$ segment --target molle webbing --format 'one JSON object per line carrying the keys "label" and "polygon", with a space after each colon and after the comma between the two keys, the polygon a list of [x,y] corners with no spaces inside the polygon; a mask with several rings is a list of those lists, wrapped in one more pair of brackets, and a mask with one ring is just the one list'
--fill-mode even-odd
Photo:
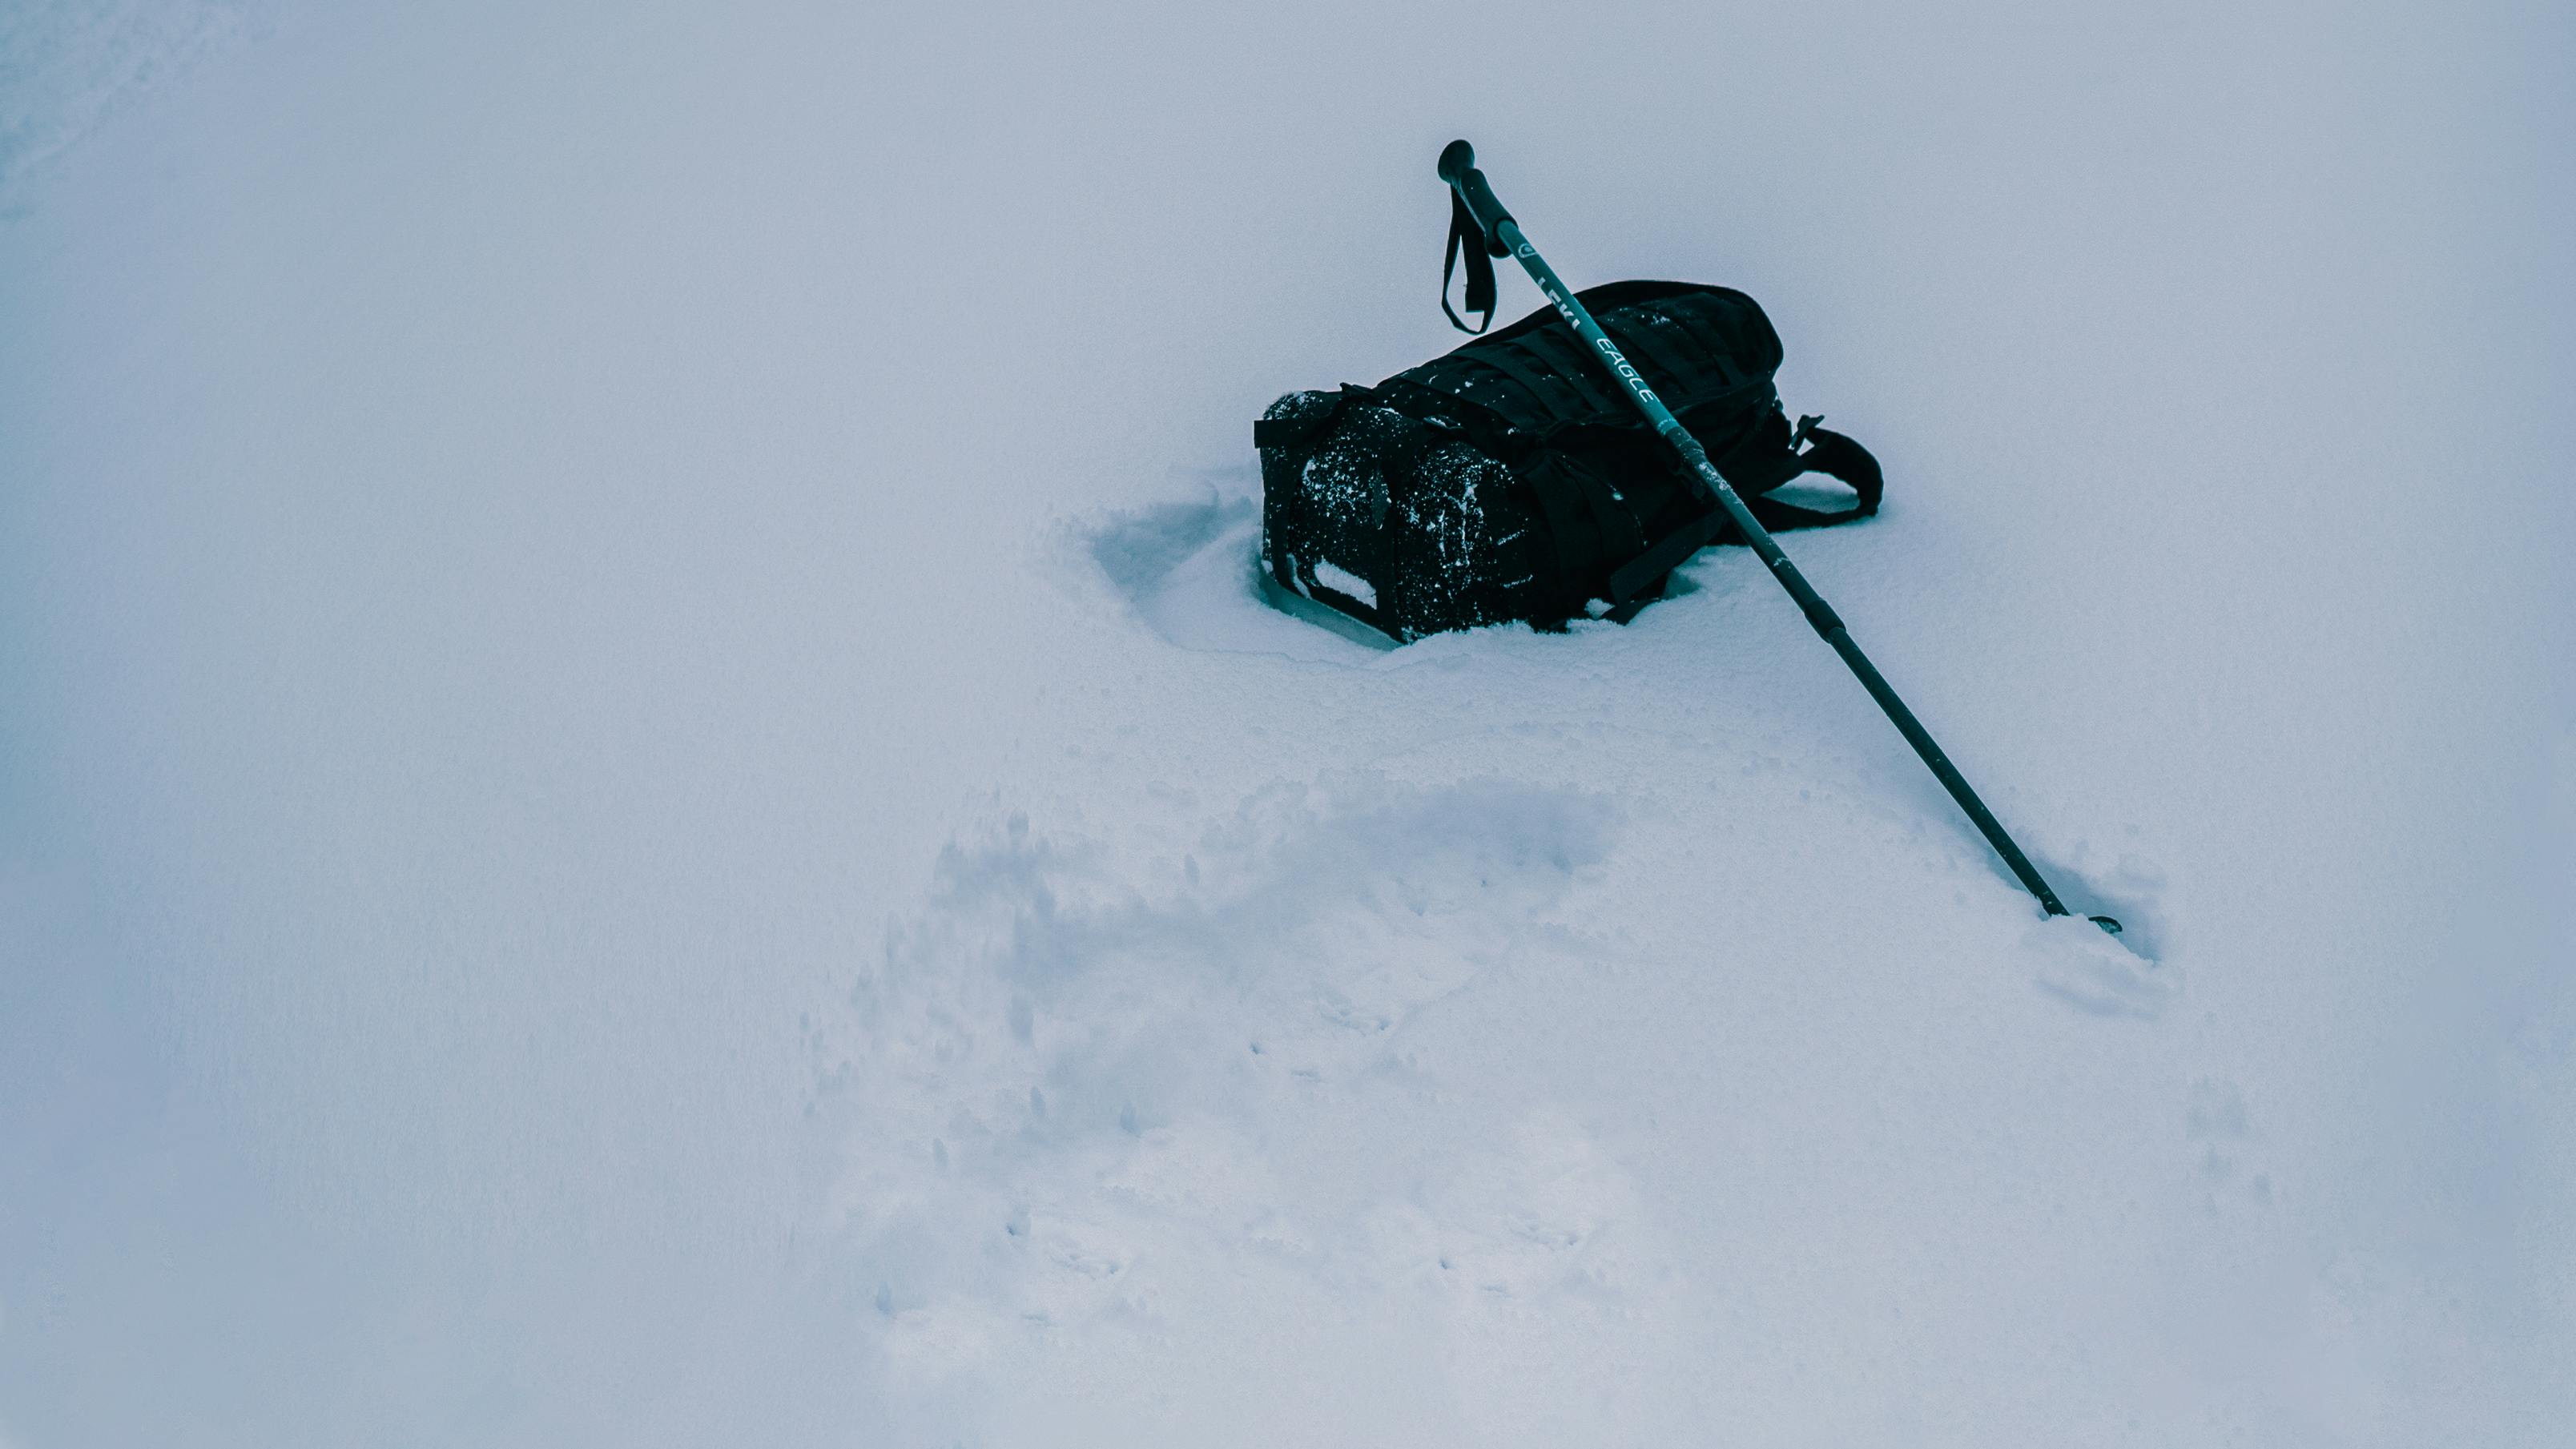
{"label": "molle webbing", "polygon": [[[1582,294],[1629,362],[1675,412],[1737,394],[1756,409],[1770,403],[1770,379],[1782,356],[1777,335],[1752,299],[1727,289],[1658,283],[1620,283]],[[1541,436],[1572,425],[1635,426],[1634,415],[1601,359],[1549,310],[1390,379],[1410,382],[1483,409],[1508,430]]]}

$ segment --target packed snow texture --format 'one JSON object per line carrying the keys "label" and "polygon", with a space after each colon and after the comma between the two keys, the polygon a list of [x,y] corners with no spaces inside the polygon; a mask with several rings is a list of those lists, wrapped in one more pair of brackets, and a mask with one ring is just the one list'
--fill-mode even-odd
{"label": "packed snow texture", "polygon": [[[2576,1419],[2576,728],[2566,58],[2576,20],[2530,7],[1304,7],[352,6],[39,3],[0,20],[0,1444],[67,1445],[2559,1445]],[[1752,559],[1710,552],[1631,626],[1483,630],[1380,651],[1263,607],[1249,422],[1280,392],[1381,377],[1452,344],[1430,290],[1448,209],[1431,161],[1458,134],[1571,282],[1675,276],[1745,287],[1786,337],[1785,400],[1863,439],[1889,467],[1885,512],[1788,545],[2047,872],[2129,935],[2042,918]]]}

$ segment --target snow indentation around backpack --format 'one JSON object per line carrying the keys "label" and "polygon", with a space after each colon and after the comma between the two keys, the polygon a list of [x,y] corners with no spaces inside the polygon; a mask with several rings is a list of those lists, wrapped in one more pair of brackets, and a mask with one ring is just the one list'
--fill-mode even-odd
{"label": "snow indentation around backpack", "polygon": [[1260,595],[1261,518],[1258,498],[1245,482],[1227,474],[1213,482],[1205,498],[1114,513],[1077,524],[1072,531],[1078,545],[1138,620],[1167,642],[1190,650],[1278,655],[1303,662],[1364,666],[1383,657],[1383,652],[1269,608]]}

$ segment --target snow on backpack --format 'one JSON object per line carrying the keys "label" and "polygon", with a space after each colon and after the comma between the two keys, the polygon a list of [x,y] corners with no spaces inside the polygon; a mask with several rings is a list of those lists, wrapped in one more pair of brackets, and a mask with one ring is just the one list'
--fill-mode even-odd
{"label": "snow on backpack", "polygon": [[[1263,584],[1274,601],[1312,618],[1323,608],[1395,640],[1515,620],[1553,631],[1586,616],[1625,622],[1663,593],[1669,573],[1705,544],[1734,540],[1732,524],[1682,473],[1608,370],[1553,308],[1546,309],[1373,386],[1293,393],[1276,401],[1254,426],[1263,482]],[[1875,513],[1883,485],[1878,463],[1856,442],[1805,417],[1792,429],[1773,387],[1783,345],[1756,301],[1738,290],[1688,283],[1627,280],[1576,294],[1770,531],[1842,523]],[[1766,496],[1810,470],[1842,480],[1857,494],[1849,507],[1826,512]]]}

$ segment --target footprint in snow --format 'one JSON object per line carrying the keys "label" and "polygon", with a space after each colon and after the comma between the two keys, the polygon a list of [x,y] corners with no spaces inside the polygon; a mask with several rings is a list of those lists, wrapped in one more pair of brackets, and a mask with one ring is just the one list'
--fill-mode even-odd
{"label": "footprint in snow", "polygon": [[2218,1078],[2202,1078],[2193,1082],[2186,1106],[2186,1130],[2199,1149],[2196,1172],[2206,1190],[2205,1204],[2211,1212],[2220,1212],[2223,1202],[2236,1201],[2258,1208],[2270,1206],[2276,1193],[2270,1172],[2253,1168],[2254,1135],[2243,1093],[2235,1082]]}
{"label": "footprint in snow", "polygon": [[[1371,1205],[1352,1201],[1333,1175],[1283,1174],[1268,1144],[1310,1130],[1319,1110],[1411,1087],[1406,1026],[1518,951],[1547,950],[1546,913],[1579,876],[1612,852],[1621,817],[1606,798],[1493,778],[1423,787],[1360,773],[1262,792],[1189,844],[1193,870],[1013,818],[1002,832],[943,851],[926,898],[856,975],[847,1013],[813,1030],[822,1251],[854,1282],[890,1286],[868,1332],[941,1365],[999,1324],[1083,1325],[1152,1297],[1157,1270],[1266,1222],[1262,1233],[1316,1260],[1349,1254]],[[1514,1295],[1600,1292],[1620,1260],[1597,1249],[1617,1177],[1571,1126],[1528,1131],[1501,1166],[1469,1170],[1440,1217],[1474,1277]]]}

